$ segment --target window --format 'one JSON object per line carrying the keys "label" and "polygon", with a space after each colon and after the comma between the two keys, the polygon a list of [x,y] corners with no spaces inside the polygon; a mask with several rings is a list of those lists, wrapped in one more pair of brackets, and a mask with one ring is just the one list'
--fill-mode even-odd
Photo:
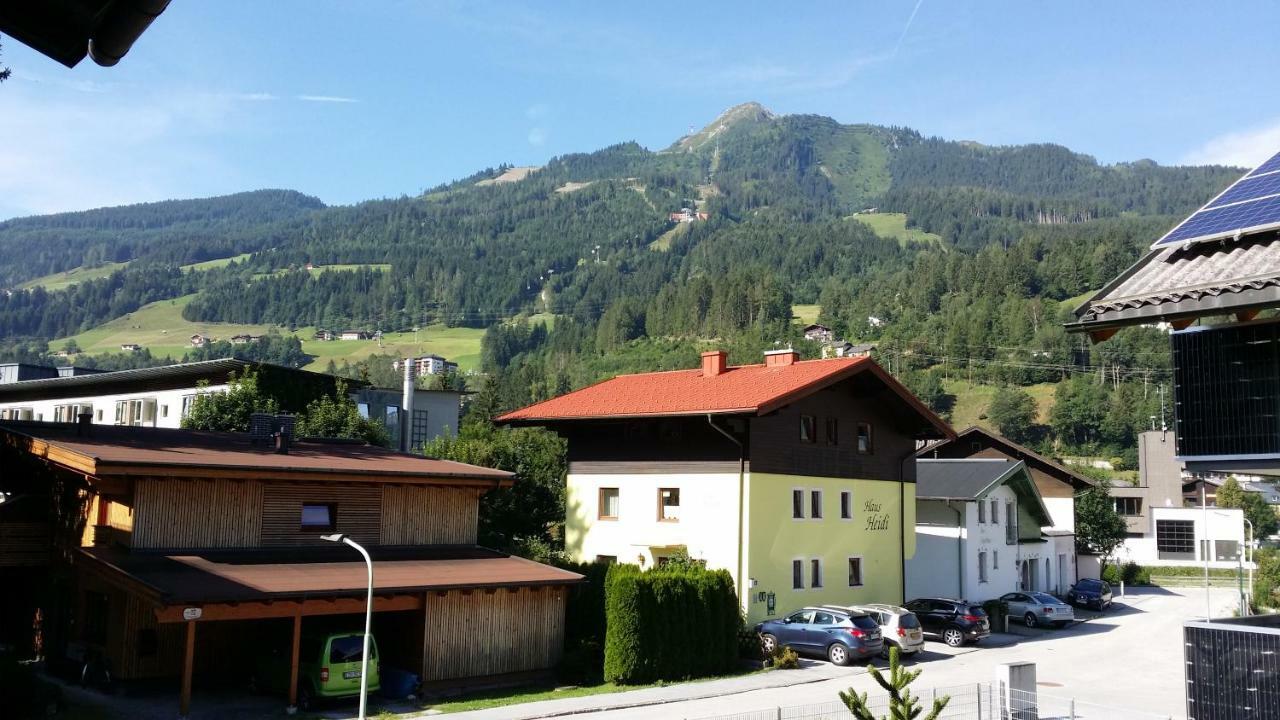
{"label": "window", "polygon": [[816,443],[816,421],[814,416],[808,415],[802,415],[800,418],[800,441],[803,443]]}
{"label": "window", "polygon": [[872,427],[870,423],[858,423],[857,428],[857,437],[856,446],[858,454],[869,454],[873,453],[873,444]]}
{"label": "window", "polygon": [[792,505],[793,519],[804,519],[804,491],[800,489],[793,489],[792,494]]}
{"label": "window", "polygon": [[999,501],[995,499],[990,500],[991,520],[992,524],[999,524]]}
{"label": "window", "polygon": [[848,583],[849,587],[858,587],[863,585],[862,561],[862,557],[850,557],[848,560]]}
{"label": "window", "polygon": [[984,583],[988,582],[987,568],[986,564],[987,554],[984,550],[978,553],[978,560],[979,582]]}
{"label": "window", "polygon": [[993,570],[999,568],[999,559],[998,550],[993,550],[992,555],[992,566]]}
{"label": "window", "polygon": [[369,419],[370,415],[370,407],[369,403],[365,402],[358,402],[357,405],[358,414],[365,419]]}
{"label": "window", "polygon": [[980,501],[977,503],[978,519],[978,523],[982,524],[986,523],[986,503]]}
{"label": "window", "polygon": [[1142,498],[1138,497],[1116,497],[1114,498],[1116,512],[1123,516],[1140,516],[1142,513],[1141,505]]}
{"label": "window", "polygon": [[166,418],[169,416],[169,404],[164,404],[160,406],[161,411],[159,416]]}
{"label": "window", "polygon": [[810,560],[811,570],[811,587],[816,588],[820,588],[823,586],[821,560],[816,558]]}
{"label": "window", "polygon": [[840,497],[841,519],[852,519],[852,491],[842,491]]}
{"label": "window", "polygon": [[1011,545],[1016,543],[1016,537],[1017,525],[1013,502],[1006,502],[1005,507],[1005,511],[1006,523],[1005,527],[1006,535],[1006,544]]}
{"label": "window", "polygon": [[197,397],[196,394],[182,396],[181,413],[181,417],[184,418],[188,416]]}
{"label": "window", "polygon": [[826,443],[829,445],[838,445],[838,419],[833,417],[825,419]]}
{"label": "window", "polygon": [[606,488],[602,487],[599,491],[598,504],[598,518],[604,520],[615,520],[619,518],[620,502],[619,488]]}
{"label": "window", "polygon": [[793,615],[787,617],[787,622],[793,624],[809,624],[812,620],[814,611],[810,610],[804,610],[791,614]]}
{"label": "window", "polygon": [[101,408],[96,411],[96,419],[99,423],[103,420],[104,412]]}
{"label": "window", "polygon": [[812,624],[823,626],[830,626],[836,623],[835,617],[831,613],[820,611],[814,613]]}
{"label": "window", "polygon": [[803,578],[803,561],[798,559],[792,561],[792,583],[793,589],[804,589]]}
{"label": "window", "polygon": [[410,448],[418,448],[428,440],[428,411],[415,409],[412,414],[410,444]]}
{"label": "window", "polygon": [[[332,638],[330,645],[329,662],[333,664],[363,662],[363,653],[364,637],[361,633]],[[376,646],[371,644],[370,661],[376,660],[378,656]]]}
{"label": "window", "polygon": [[679,520],[680,512],[680,490],[677,488],[660,488],[658,491],[658,520],[664,522],[675,522]]}
{"label": "window", "polygon": [[1162,520],[1156,520],[1156,537],[1157,551],[1159,559],[1172,559],[1195,560],[1195,532],[1194,521],[1188,520]]}
{"label": "window", "polygon": [[327,503],[303,503],[301,514],[301,530],[333,530],[336,526],[336,505]]}
{"label": "window", "polygon": [[823,517],[822,506],[822,490],[810,490],[810,519],[820,519]]}
{"label": "window", "polygon": [[1236,561],[1240,554],[1241,544],[1233,540],[1214,540],[1214,555],[1213,559],[1217,561]]}
{"label": "window", "polygon": [[617,564],[617,556],[613,555],[596,555],[595,560],[596,563],[607,564]]}

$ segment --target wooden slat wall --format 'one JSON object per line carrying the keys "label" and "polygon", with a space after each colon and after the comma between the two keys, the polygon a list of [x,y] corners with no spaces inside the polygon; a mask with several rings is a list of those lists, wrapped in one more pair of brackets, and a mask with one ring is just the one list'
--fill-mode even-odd
{"label": "wooden slat wall", "polygon": [[488,676],[553,668],[560,661],[563,649],[566,591],[562,588],[520,588],[513,591],[504,588],[493,592],[478,590],[465,595],[463,591],[450,591],[443,596],[433,593],[427,597],[424,647],[424,681]]}
{"label": "wooden slat wall", "polygon": [[478,492],[472,489],[387,485],[382,490],[382,513],[380,542],[384,545],[475,544],[477,537],[478,509]]}
{"label": "wooden slat wall", "polygon": [[132,542],[133,548],[241,548],[259,546],[262,537],[263,485],[256,481],[241,481],[225,479],[207,480],[167,479],[140,479],[135,486],[135,519]]}
{"label": "wooden slat wall", "polygon": [[379,543],[382,491],[380,487],[372,485],[329,484],[321,485],[286,484],[269,484],[263,488],[261,515],[262,519],[261,542],[262,546],[289,546],[322,544],[321,533],[315,531],[301,532],[301,509],[303,503],[332,503],[337,505],[336,531],[349,535],[359,543],[373,545]]}
{"label": "wooden slat wall", "polygon": [[47,564],[49,560],[51,540],[50,525],[42,522],[0,522],[0,567],[37,566]]}
{"label": "wooden slat wall", "polygon": [[[181,670],[185,641],[183,624],[159,624],[156,620],[153,607],[133,595],[126,595],[120,639],[121,657],[117,674],[123,679],[135,679],[169,677],[177,675]],[[139,655],[141,636],[144,631],[154,632],[156,636],[155,653],[144,657]]]}

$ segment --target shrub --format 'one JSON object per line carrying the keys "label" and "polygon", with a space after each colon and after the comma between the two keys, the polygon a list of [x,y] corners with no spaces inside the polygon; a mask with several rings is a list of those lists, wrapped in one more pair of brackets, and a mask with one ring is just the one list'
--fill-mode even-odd
{"label": "shrub", "polygon": [[752,630],[744,630],[738,634],[738,653],[740,658],[748,660],[754,660],[758,661],[764,659],[764,650],[760,634]]}
{"label": "shrub", "polygon": [[775,669],[799,669],[799,654],[789,646],[777,646],[769,659],[769,666]]}
{"label": "shrub", "polygon": [[605,680],[623,685],[715,675],[731,671],[737,662],[741,616],[731,577],[723,570],[710,571],[696,566],[657,568],[644,572],[631,565],[614,565],[608,569],[605,584],[606,634],[604,668]]}
{"label": "shrub", "polygon": [[[1112,585],[1119,585],[1122,580],[1127,585],[1150,585],[1153,568],[1144,567],[1133,562],[1127,562],[1122,565],[1109,565],[1105,567],[1101,579]],[[1160,568],[1158,570],[1181,570],[1184,568]],[[1196,569],[1198,573],[1203,573],[1203,569],[1189,568]]]}

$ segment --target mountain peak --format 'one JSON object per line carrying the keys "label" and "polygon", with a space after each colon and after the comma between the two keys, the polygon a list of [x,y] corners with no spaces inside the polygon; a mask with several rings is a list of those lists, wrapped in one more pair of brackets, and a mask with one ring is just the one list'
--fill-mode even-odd
{"label": "mountain peak", "polygon": [[758,102],[750,101],[730,107],[722,112],[710,123],[698,131],[683,137],[671,148],[688,151],[695,150],[733,126],[745,123],[756,123],[770,121],[777,116]]}

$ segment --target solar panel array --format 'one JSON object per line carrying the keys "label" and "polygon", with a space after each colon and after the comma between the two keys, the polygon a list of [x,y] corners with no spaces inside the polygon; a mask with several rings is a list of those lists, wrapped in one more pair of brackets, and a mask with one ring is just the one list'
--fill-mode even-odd
{"label": "solar panel array", "polygon": [[1232,237],[1238,233],[1248,233],[1280,228],[1280,152],[1236,182],[1156,242],[1153,248],[1179,243],[1218,239]]}

